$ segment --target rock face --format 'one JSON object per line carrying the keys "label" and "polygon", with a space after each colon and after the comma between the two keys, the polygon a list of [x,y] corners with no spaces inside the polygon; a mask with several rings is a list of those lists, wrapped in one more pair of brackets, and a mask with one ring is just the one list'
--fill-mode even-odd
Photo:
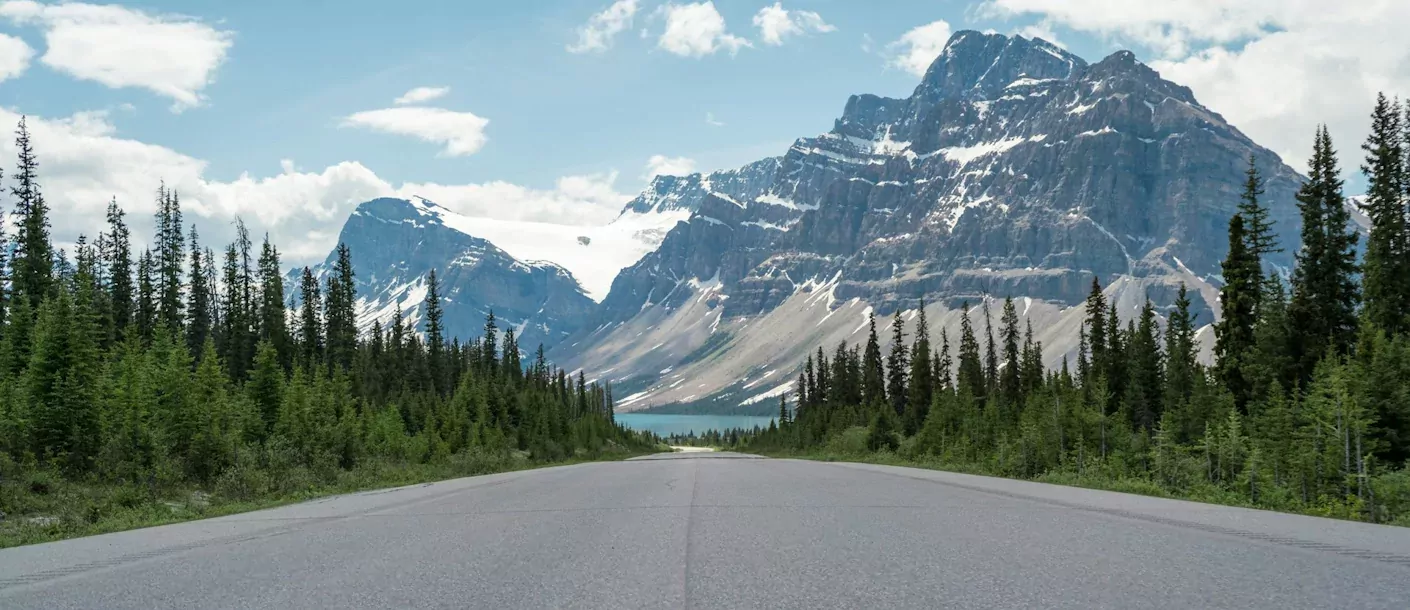
{"label": "rock face", "polygon": [[[384,326],[390,323],[398,304],[407,318],[423,330],[422,310],[427,290],[426,278],[432,268],[437,271],[447,337],[472,338],[480,335],[485,314],[492,309],[503,325],[513,326],[520,334],[520,344],[529,349],[542,342],[548,348],[583,326],[597,305],[585,295],[571,273],[551,262],[518,260],[490,242],[453,227],[462,217],[429,201],[382,198],[360,204],[343,227],[339,240],[350,247],[356,274],[359,325],[365,333],[378,321]],[[335,252],[315,271],[321,276],[333,268]],[[292,277],[289,290],[297,291],[297,276]]]}
{"label": "rock face", "polygon": [[[1196,100],[1189,89],[1168,81],[1124,50],[1093,65],[1044,41],[966,31],[955,34],[908,99],[853,95],[829,133],[799,140],[783,155],[728,173],[657,182],[635,202],[687,202],[695,211],[667,234],[658,249],[619,273],[590,326],[553,353],[560,361],[641,389],[632,407],[712,401],[765,363],[779,373],[795,370],[803,355],[741,358],[745,344],[769,343],[766,333],[788,326],[795,342],[852,337],[862,306],[881,315],[914,309],[923,300],[938,308],[934,316],[991,298],[1027,298],[1039,320],[1066,333],[1045,338],[1049,363],[1055,365],[1077,345],[1072,315],[1096,276],[1134,308],[1146,297],[1167,308],[1181,283],[1188,284],[1200,322],[1214,321],[1220,262],[1227,248],[1227,223],[1238,201],[1247,160],[1253,154],[1267,182],[1265,198],[1285,249],[1269,261],[1274,267],[1290,268],[1299,228],[1293,195],[1300,182],[1294,171]],[[667,323],[676,333],[650,349],[626,335],[647,333]],[[816,318],[816,332],[773,319],[782,310]],[[687,368],[705,384],[671,383]]]}

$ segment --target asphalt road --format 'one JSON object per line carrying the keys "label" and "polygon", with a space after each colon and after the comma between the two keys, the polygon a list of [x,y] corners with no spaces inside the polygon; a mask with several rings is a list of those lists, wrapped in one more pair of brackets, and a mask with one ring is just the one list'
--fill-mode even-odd
{"label": "asphalt road", "polygon": [[801,608],[1410,608],[1410,530],[1031,483],[894,467],[762,459],[734,454],[694,453],[510,473],[350,495],[235,516],[0,551],[0,608]]}

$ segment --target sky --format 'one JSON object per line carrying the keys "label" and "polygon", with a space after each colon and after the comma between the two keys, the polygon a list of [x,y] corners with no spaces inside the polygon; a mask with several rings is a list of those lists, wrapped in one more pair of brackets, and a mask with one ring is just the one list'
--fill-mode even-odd
{"label": "sky", "polygon": [[[317,262],[335,245],[338,230],[356,204],[378,196],[423,196],[469,216],[578,225],[608,223],[652,175],[727,168],[785,152],[794,139],[827,132],[852,93],[906,97],[953,32],[966,29],[1044,37],[1093,62],[1126,48],[1301,170],[1317,123],[1328,122],[1355,190],[1359,151],[1376,91],[1410,97],[1410,49],[1401,30],[1410,20],[1410,1],[1344,0],[1333,5],[1309,0],[783,0],[658,1],[654,0],[415,1],[343,0],[332,2],[169,0],[100,4],[0,0],[0,125],[7,131],[27,114],[59,243],[102,230],[102,210],[113,197],[127,210],[139,239],[149,237],[155,190],[163,182],[179,192],[188,219],[216,246],[229,240],[238,217],[257,235],[268,233],[291,265]],[[13,142],[0,137],[0,168],[13,168]]]}

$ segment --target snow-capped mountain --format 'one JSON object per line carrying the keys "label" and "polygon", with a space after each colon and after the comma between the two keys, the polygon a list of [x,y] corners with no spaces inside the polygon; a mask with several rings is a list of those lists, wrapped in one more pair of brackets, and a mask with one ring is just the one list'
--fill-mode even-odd
{"label": "snow-capped mountain", "polygon": [[[732,190],[708,189],[690,218],[670,231],[658,249],[619,273],[589,328],[564,341],[551,356],[636,392],[618,403],[626,409],[682,403],[696,409],[773,409],[770,399],[788,390],[804,355],[819,345],[863,341],[867,313],[876,312],[884,329],[898,315],[909,322],[923,299],[937,341],[942,329],[957,339],[962,303],[991,305],[996,326],[1001,298],[1012,295],[1054,367],[1076,347],[1083,299],[1096,275],[1123,315],[1133,315],[1147,296],[1168,307],[1182,282],[1189,287],[1200,324],[1214,321],[1220,260],[1225,252],[1227,222],[1237,203],[1247,159],[1254,154],[1267,181],[1265,197],[1286,249],[1269,262],[1288,268],[1297,241],[1298,220],[1292,198],[1300,180],[1290,168],[1196,100],[1189,89],[1168,81],[1124,50],[1093,64],[1044,41],[967,31],[955,34],[910,97],[852,96],[830,133],[798,140],[777,162],[771,180]],[[971,311],[976,328],[983,332],[982,313]]]}

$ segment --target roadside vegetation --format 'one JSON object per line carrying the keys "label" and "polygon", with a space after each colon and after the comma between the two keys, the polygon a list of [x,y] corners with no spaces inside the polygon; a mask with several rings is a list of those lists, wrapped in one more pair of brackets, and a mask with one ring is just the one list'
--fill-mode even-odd
{"label": "roadside vegetation", "polygon": [[50,241],[49,212],[41,192],[38,162],[23,119],[17,131],[18,167],[9,180],[11,234],[0,237],[0,547],[227,513],[327,494],[583,460],[612,459],[659,450],[657,440],[614,423],[611,385],[589,384],[547,364],[541,346],[531,362],[524,358],[512,327],[501,334],[491,312],[482,337],[468,342],[444,338],[437,278],[431,273],[420,320],[406,320],[399,309],[369,328],[358,328],[352,252],[340,246],[333,266],[321,277],[304,267],[296,301],[285,288],[278,249],[266,239],[257,252],[242,224],[221,256],[203,246],[194,227],[184,230],[178,192],[157,188],[156,232],[151,248],[135,251],[122,208],[109,204],[106,230],[91,240],[82,236],[68,253]]}
{"label": "roadside vegetation", "polygon": [[1075,361],[1046,371],[1030,327],[1020,327],[1013,299],[1003,299],[996,324],[989,299],[965,312],[955,350],[944,332],[933,346],[922,309],[908,344],[904,317],[895,318],[889,355],[881,352],[874,320],[865,346],[838,345],[830,355],[819,348],[798,379],[793,407],[783,400],[777,424],[762,430],[722,432],[721,446],[767,454],[904,464],[1410,526],[1410,230],[1407,226],[1410,178],[1410,114],[1382,95],[1372,115],[1373,131],[1362,148],[1369,193],[1359,205],[1372,222],[1362,255],[1358,256],[1358,233],[1350,218],[1335,150],[1324,127],[1317,132],[1308,178],[1298,194],[1302,244],[1292,271],[1265,268],[1261,257],[1279,248],[1264,206],[1256,159],[1251,158],[1243,198],[1228,225],[1229,249],[1222,266],[1221,319],[1215,325],[1215,364],[1206,367],[1195,357],[1198,326],[1183,287],[1173,309],[1158,313],[1150,301],[1124,326],[1094,277]]}

